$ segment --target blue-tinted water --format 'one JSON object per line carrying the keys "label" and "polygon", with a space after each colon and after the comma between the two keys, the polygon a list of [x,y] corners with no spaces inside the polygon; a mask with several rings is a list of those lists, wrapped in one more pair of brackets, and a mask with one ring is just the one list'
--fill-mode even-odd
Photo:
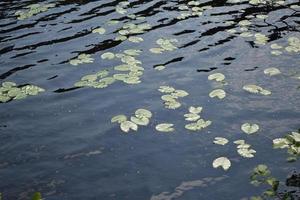
{"label": "blue-tinted water", "polygon": [[[0,191],[4,199],[29,199],[35,191],[41,192],[44,199],[139,200],[194,200],[204,199],[227,200],[245,199],[263,192],[265,188],[251,186],[249,178],[252,168],[262,163],[268,165],[275,176],[283,182],[290,173],[300,169],[299,162],[288,163],[286,150],[272,149],[272,139],[300,129],[300,98],[299,93],[300,53],[291,53],[283,50],[281,55],[272,55],[270,45],[274,43],[286,46],[289,37],[300,37],[300,16],[299,1],[286,0],[284,5],[251,5],[246,1],[234,4],[229,4],[221,0],[210,1],[200,0],[201,6],[213,6],[204,11],[203,15],[177,19],[180,14],[179,5],[187,5],[189,1],[131,0],[125,15],[114,11],[119,2],[110,0],[92,1],[0,1],[0,82],[12,81],[19,85],[30,84],[45,88],[45,92],[20,100],[15,100],[0,104]],[[137,56],[145,70],[140,84],[132,85],[117,82],[103,89],[87,88],[77,88],[73,85],[84,75],[95,73],[103,69],[112,69],[121,62],[114,60],[103,60],[100,56],[106,52],[119,53],[127,49],[142,49],[141,55]],[[111,118],[118,114],[132,115],[137,108],[146,108],[153,113],[149,126],[139,127],[139,131],[123,134],[118,125],[110,122]],[[190,106],[203,106],[202,117],[213,122],[210,126],[194,134],[184,128],[186,122],[183,116]],[[140,43],[114,40],[122,26],[128,22],[151,24],[151,29],[138,35],[145,40]],[[182,106],[175,110],[166,109],[161,98],[162,94],[157,89],[162,85],[169,85],[188,92],[189,96],[180,99]],[[247,28],[253,33],[264,33],[269,39],[265,45],[255,45],[253,37],[245,38],[236,33],[229,33],[230,28],[239,30],[238,22],[247,19],[252,22]],[[18,20],[14,13],[33,3],[56,3],[55,7],[26,19]],[[223,100],[210,98],[208,94],[217,86],[215,82],[208,80],[207,76],[215,72],[224,73],[227,83],[223,88],[227,94]],[[156,41],[160,38],[173,38],[178,40],[177,50],[158,54],[151,53],[149,49],[157,46]],[[257,152],[254,158],[242,158],[236,151],[236,145],[231,142],[238,139],[245,139]],[[245,84],[257,84],[272,91],[272,95],[266,96],[248,93],[242,89]],[[228,171],[212,168],[213,159],[224,155],[231,160],[232,166]],[[68,63],[81,53],[89,53],[95,62],[74,66]],[[259,134],[247,135],[241,131],[240,125],[247,122],[256,123],[260,126]],[[175,131],[169,134],[156,132],[155,125],[164,122],[174,123]],[[283,73],[271,77],[262,72],[269,67],[277,67]],[[226,137],[230,142],[224,146],[213,144],[214,137]],[[103,35],[91,33],[96,27],[104,27],[107,31]],[[269,15],[267,19],[263,20],[248,17],[257,14]],[[128,18],[127,14],[135,14],[146,19],[135,20]],[[111,18],[120,21],[117,25],[106,25]],[[154,67],[162,64],[167,67],[159,72]],[[232,25],[225,21],[234,21]]]}

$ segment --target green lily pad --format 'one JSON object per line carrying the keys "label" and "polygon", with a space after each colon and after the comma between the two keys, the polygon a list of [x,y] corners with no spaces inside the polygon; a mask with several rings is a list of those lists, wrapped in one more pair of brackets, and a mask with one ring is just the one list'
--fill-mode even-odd
{"label": "green lily pad", "polygon": [[158,90],[163,93],[171,93],[175,91],[175,88],[168,86],[160,86]]}
{"label": "green lily pad", "polygon": [[186,91],[182,90],[176,90],[171,94],[177,97],[184,97],[189,95]]}
{"label": "green lily pad", "polygon": [[226,97],[226,92],[224,90],[220,89],[216,89],[211,92],[209,94],[210,97],[213,98],[218,97],[216,98],[222,99]]}
{"label": "green lily pad", "polygon": [[130,36],[128,39],[128,41],[135,43],[139,43],[144,41],[143,38],[134,36]]}
{"label": "green lily pad", "polygon": [[106,59],[110,60],[115,58],[115,54],[114,54],[110,52],[105,52],[107,53],[103,53],[101,56],[102,59]]}
{"label": "green lily pad", "polygon": [[135,111],[135,115],[139,118],[141,117],[150,118],[152,117],[152,115],[151,111],[144,109],[139,109]]}
{"label": "green lily pad", "polygon": [[191,113],[187,113],[189,114],[185,114],[184,117],[186,117],[185,120],[188,121],[196,121],[201,118],[200,117],[198,114]]}
{"label": "green lily pad", "polygon": [[160,123],[162,124],[158,124],[156,127],[156,130],[160,132],[170,132],[174,131],[174,130],[173,126],[175,125],[168,123]]}
{"label": "green lily pad", "polygon": [[270,68],[268,68],[264,70],[264,74],[271,76],[277,75],[282,73],[281,72],[278,68],[272,67]]}
{"label": "green lily pad", "polygon": [[132,116],[130,119],[131,121],[138,125],[140,125],[144,126],[148,125],[150,121],[149,122],[149,118],[143,117],[136,117]]}
{"label": "green lily pad", "polygon": [[106,30],[103,28],[96,28],[98,29],[94,29],[92,32],[92,33],[105,34]]}
{"label": "green lily pad", "polygon": [[229,159],[226,157],[220,157],[216,159],[213,161],[213,167],[216,168],[222,167],[226,172],[231,166],[231,163]]}
{"label": "green lily pad", "polygon": [[248,134],[252,134],[257,132],[259,129],[259,125],[255,124],[246,123],[242,124],[241,129],[242,131]]}
{"label": "green lily pad", "polygon": [[126,116],[121,114],[122,115],[117,115],[112,118],[111,121],[113,123],[118,122],[116,123],[121,123],[127,121],[127,117]]}
{"label": "green lily pad", "polygon": [[155,54],[160,54],[165,50],[162,48],[151,48],[150,51],[151,52]]}
{"label": "green lily pad", "polygon": [[216,144],[223,145],[227,144],[229,142],[228,139],[221,137],[215,137],[214,140],[215,145]]}
{"label": "green lily pad", "polygon": [[125,122],[121,122],[120,127],[122,131],[128,133],[130,130],[137,131],[138,127],[136,124],[130,121],[123,121]]}
{"label": "green lily pad", "polygon": [[218,82],[220,82],[224,80],[225,80],[225,78],[224,74],[220,73],[216,73],[212,74],[208,76],[208,80],[214,80]]}
{"label": "green lily pad", "polygon": [[181,105],[181,103],[176,101],[166,101],[165,103],[164,101],[165,108],[172,109],[176,109],[180,107]]}
{"label": "green lily pad", "polygon": [[257,94],[258,93],[262,94],[263,95],[270,95],[271,93],[271,91],[264,89],[261,87],[253,84],[250,84],[243,86],[243,89],[248,92]]}
{"label": "green lily pad", "polygon": [[201,112],[203,108],[201,107],[195,107],[191,106],[190,108],[189,106],[189,112],[194,114],[198,114],[201,113]]}

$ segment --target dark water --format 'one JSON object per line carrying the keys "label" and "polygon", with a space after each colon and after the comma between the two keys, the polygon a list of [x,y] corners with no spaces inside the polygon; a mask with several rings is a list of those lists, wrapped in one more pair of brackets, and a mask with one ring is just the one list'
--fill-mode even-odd
{"label": "dark water", "polygon": [[[272,139],[300,129],[300,99],[299,92],[300,80],[292,76],[300,72],[300,54],[284,52],[278,56],[272,55],[270,45],[274,43],[286,45],[288,37],[294,36],[300,38],[300,9],[291,9],[290,5],[299,5],[298,1],[291,0],[280,6],[253,6],[246,1],[231,5],[221,0],[209,1],[201,0],[201,6],[213,6],[201,16],[176,19],[180,13],[178,6],[189,1],[137,0],[131,1],[124,16],[114,11],[119,2],[110,0],[86,1],[1,1],[0,2],[0,82],[13,81],[19,85],[32,84],[44,88],[46,92],[21,100],[16,100],[0,104],[0,191],[5,199],[28,199],[36,191],[40,191],[47,200],[67,199],[164,200],[168,199],[191,200],[201,199],[230,200],[246,198],[260,194],[266,188],[256,188],[249,183],[250,172],[257,165],[263,163],[269,166],[274,176],[283,181],[294,170],[300,170],[300,162],[286,163],[286,150],[273,150]],[[108,51],[117,53],[130,48],[140,49],[144,51],[139,57],[145,69],[141,84],[129,85],[117,82],[104,89],[77,88],[73,86],[82,76],[115,66],[118,62],[101,59],[100,55]],[[112,124],[109,119],[118,114],[132,115],[137,108],[148,108],[153,114],[150,125],[139,128],[137,133],[123,134],[117,124]],[[255,45],[252,38],[244,38],[226,31],[240,26],[236,24],[248,16],[258,14],[269,15],[266,20],[249,19],[252,23],[248,29],[253,33],[264,33],[270,40],[264,45]],[[140,43],[114,41],[118,31],[126,22],[149,23],[152,28],[139,36],[145,40]],[[185,122],[183,116],[191,105],[204,107],[201,116],[212,121],[212,125],[201,131],[192,134],[184,128]],[[183,106],[173,111],[163,107],[161,95],[157,90],[161,85],[168,85],[188,91],[189,96],[179,99]],[[228,95],[223,100],[213,99],[208,96],[215,84],[206,77],[215,72],[224,73],[228,84],[224,88]],[[24,20],[17,20],[14,13],[36,2],[43,3],[56,3],[55,7]],[[160,54],[152,54],[148,50],[156,46],[155,41],[161,37],[178,39],[177,50]],[[238,155],[233,140],[244,139],[257,151],[254,158],[246,159]],[[272,96],[250,94],[241,89],[246,84],[258,84],[272,91]],[[227,172],[212,167],[212,161],[219,156],[226,156],[231,160],[232,166]],[[68,62],[81,53],[88,53],[96,60],[92,63],[73,66]],[[247,135],[241,132],[240,127],[245,121],[260,124],[259,134]],[[155,129],[156,123],[173,122],[176,130],[169,134],[158,133]],[[283,74],[273,77],[266,76],[263,72],[268,67],[278,67]],[[224,146],[216,145],[212,142],[217,135],[229,139],[230,143]],[[93,34],[92,29],[103,26],[106,30],[105,35]],[[127,18],[127,13],[147,17],[138,21]],[[105,24],[112,19],[120,20],[119,24],[112,26]],[[164,63],[166,70],[158,71],[153,67]],[[169,192],[169,198],[159,198],[162,192]],[[230,20],[235,21],[231,25],[224,22]]]}

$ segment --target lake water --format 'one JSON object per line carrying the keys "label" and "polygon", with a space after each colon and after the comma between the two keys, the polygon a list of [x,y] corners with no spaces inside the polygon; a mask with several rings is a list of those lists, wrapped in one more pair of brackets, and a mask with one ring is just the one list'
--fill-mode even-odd
{"label": "lake water", "polygon": [[[34,192],[41,192],[44,199],[51,200],[186,200],[212,199],[217,200],[238,200],[261,194],[267,187],[256,187],[250,184],[251,170],[259,164],[266,164],[285,189],[285,179],[293,173],[300,173],[300,160],[290,163],[285,160],[288,156],[286,149],[273,149],[272,140],[300,129],[300,56],[299,43],[294,44],[296,51],[289,51],[289,38],[300,38],[300,5],[298,0],[287,0],[273,5],[269,4],[252,5],[247,0],[229,4],[222,0],[200,1],[160,0],[131,0],[126,3],[111,0],[51,1],[7,1],[1,0],[0,5],[0,83],[11,81],[21,87],[28,84],[40,87],[46,91],[21,99],[0,103],[0,191],[4,199],[30,199]],[[128,84],[118,80],[104,88],[80,87],[73,86],[84,76],[106,70],[115,75],[114,66],[122,64],[119,58],[102,59],[101,54],[108,52],[119,54],[128,49],[137,49],[142,51],[136,58],[144,69],[138,84]],[[137,131],[123,132],[117,123],[111,123],[111,118],[119,114],[130,116],[139,108],[150,110],[153,114],[147,126],[139,126]],[[202,106],[201,118],[212,121],[211,125],[196,132],[185,129],[187,122],[184,116],[190,106]],[[163,85],[186,91],[190,95],[177,99],[182,105],[176,109],[166,109],[158,88]],[[130,24],[146,24],[149,28],[138,33],[126,33],[139,37],[122,41],[117,39],[123,26]],[[256,152],[253,158],[244,158],[238,154],[234,140],[244,139]],[[14,14],[18,11],[29,11],[28,6],[36,3],[56,5],[23,18]],[[154,53],[150,49],[159,47],[156,41],[161,38],[172,40],[177,49]],[[226,171],[221,168],[213,169],[212,162],[221,155],[231,160],[231,167]],[[271,91],[271,95],[253,94],[242,89],[246,84],[254,84]],[[89,54],[93,62],[73,65],[69,62],[81,54]],[[257,133],[249,135],[240,130],[243,123],[260,125]],[[174,124],[174,132],[158,132],[155,127],[162,122]],[[209,97],[210,92],[218,88],[226,92],[226,97],[222,99]],[[221,83],[208,79],[208,75],[221,72],[227,78]],[[230,141],[224,146],[213,143],[215,137],[224,137]],[[276,67],[281,73],[273,76],[263,73],[269,67]],[[295,199],[299,198],[299,187],[294,187],[295,193]],[[104,27],[106,33],[95,33],[94,29],[102,31]],[[159,65],[166,67],[159,71]]]}

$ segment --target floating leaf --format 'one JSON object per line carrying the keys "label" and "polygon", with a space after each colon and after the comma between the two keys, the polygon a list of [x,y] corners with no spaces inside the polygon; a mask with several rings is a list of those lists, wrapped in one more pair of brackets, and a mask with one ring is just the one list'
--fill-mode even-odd
{"label": "floating leaf", "polygon": [[213,90],[213,91],[209,93],[209,96],[212,98],[216,97],[220,99],[222,99],[226,97],[226,92],[224,90],[220,89],[217,89]]}
{"label": "floating leaf", "polygon": [[268,68],[264,70],[264,74],[271,76],[277,75],[282,73],[280,71],[278,68],[272,67],[270,68]]}
{"label": "floating leaf", "polygon": [[128,132],[131,130],[137,131],[138,127],[136,124],[130,121],[125,121],[121,123],[120,126],[121,130],[127,133]]}
{"label": "floating leaf", "polygon": [[170,132],[174,131],[174,130],[173,126],[175,125],[168,123],[160,123],[162,124],[158,124],[156,127],[156,130],[162,132]]}
{"label": "floating leaf", "polygon": [[94,29],[92,32],[92,33],[105,34],[106,30],[103,28],[96,28],[98,29]]}
{"label": "floating leaf", "polygon": [[152,48],[151,47],[150,52],[157,54],[161,54],[164,50],[165,49],[159,48]]}
{"label": "floating leaf", "polygon": [[223,145],[227,144],[229,142],[226,138],[220,137],[215,137],[214,140],[215,145],[216,144]]}
{"label": "floating leaf", "polygon": [[186,91],[182,90],[176,90],[171,94],[176,96],[179,97],[184,97],[189,95]]}
{"label": "floating leaf", "polygon": [[162,65],[158,65],[160,66],[157,66],[153,69],[160,71],[165,69],[166,67]]}
{"label": "floating leaf", "polygon": [[222,167],[226,172],[231,166],[231,163],[229,159],[226,157],[220,157],[216,159],[213,161],[213,167],[216,168]]}
{"label": "floating leaf", "polygon": [[126,116],[121,114],[122,115],[117,115],[112,118],[111,121],[113,124],[114,122],[121,123],[127,121],[127,117]]}
{"label": "floating leaf", "polygon": [[140,125],[144,126],[148,125],[150,121],[149,120],[148,118],[144,117],[136,117],[132,116],[130,119],[131,121],[138,125]]}
{"label": "floating leaf", "polygon": [[245,123],[241,126],[241,130],[246,133],[248,134],[252,134],[257,132],[259,130],[259,126],[256,124]]}
{"label": "floating leaf", "polygon": [[176,90],[172,87],[168,86],[160,86],[158,90],[163,93],[171,93],[175,91]]}
{"label": "floating leaf", "polygon": [[186,114],[183,116],[187,118],[184,120],[189,121],[196,121],[201,118],[200,117],[198,114],[191,113],[187,113],[189,114]]}
{"label": "floating leaf", "polygon": [[270,95],[271,93],[271,91],[264,89],[262,87],[252,84],[247,85],[243,86],[243,89],[248,92],[253,93],[259,93],[263,95]]}
{"label": "floating leaf", "polygon": [[282,46],[275,43],[270,46],[271,48],[272,49],[276,49],[276,50],[284,48]]}
{"label": "floating leaf", "polygon": [[128,41],[135,43],[139,43],[144,41],[143,38],[134,36],[130,36],[128,39]]}
{"label": "floating leaf", "polygon": [[103,53],[101,56],[102,59],[109,59],[110,60],[115,58],[115,55],[114,54],[110,52],[105,52],[107,53]]}
{"label": "floating leaf", "polygon": [[139,109],[135,111],[135,115],[138,117],[142,117],[151,118],[152,116],[152,115],[151,111],[144,109]]}
{"label": "floating leaf", "polygon": [[208,80],[214,80],[218,82],[220,82],[224,80],[225,78],[225,76],[221,73],[215,73],[213,74],[212,74],[208,76]]}
{"label": "floating leaf", "polygon": [[201,112],[203,108],[201,107],[195,107],[191,106],[190,108],[189,106],[189,112],[194,114],[198,114],[201,113]]}

